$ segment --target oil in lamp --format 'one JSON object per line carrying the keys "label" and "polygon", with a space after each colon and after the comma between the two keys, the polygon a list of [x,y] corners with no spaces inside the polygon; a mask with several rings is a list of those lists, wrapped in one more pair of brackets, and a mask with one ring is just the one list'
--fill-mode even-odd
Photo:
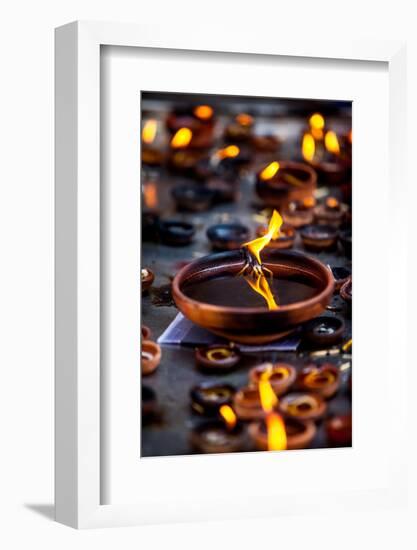
{"label": "oil in lamp", "polygon": [[173,220],[164,220],[160,222],[159,231],[160,238],[163,243],[172,246],[185,246],[191,243],[195,233],[195,229],[194,225],[188,222]]}
{"label": "oil in lamp", "polygon": [[294,366],[286,363],[264,363],[254,367],[249,371],[249,380],[253,385],[258,386],[260,380],[266,371],[270,383],[275,394],[279,396],[287,392],[290,387],[292,386],[296,379],[296,370]]}
{"label": "oil in lamp", "polygon": [[317,205],[314,212],[314,215],[316,223],[321,224],[337,227],[338,228],[342,223],[345,217],[346,213],[348,209],[347,205],[341,203],[337,198],[333,197],[327,197],[324,203]]}
{"label": "oil in lamp", "polygon": [[326,421],[325,426],[328,441],[332,444],[336,446],[350,446],[352,443],[352,415],[336,415]]}
{"label": "oil in lamp", "polygon": [[239,223],[223,223],[214,225],[208,228],[207,233],[207,238],[211,243],[213,250],[232,250],[240,248],[245,241],[249,238],[249,229],[245,226]]}
{"label": "oil in lamp", "polygon": [[143,124],[142,131],[142,140],[141,155],[142,163],[149,166],[160,166],[165,161],[165,155],[163,151],[163,144],[159,142],[159,148],[155,143],[158,130],[158,123],[156,119],[149,119]]}
{"label": "oil in lamp", "polygon": [[148,422],[154,418],[157,412],[157,399],[156,394],[154,390],[148,386],[142,384],[141,391],[141,410],[142,420],[144,423]]}
{"label": "oil in lamp", "polygon": [[[313,421],[301,421],[291,418],[287,418],[284,422],[286,437],[286,447],[288,450],[303,449],[309,447],[316,434],[316,427]],[[260,421],[253,422],[249,425],[248,430],[250,436],[258,450],[268,450],[268,427],[264,419]]]}
{"label": "oil in lamp", "polygon": [[273,161],[259,171],[256,178],[256,191],[259,197],[268,205],[281,208],[286,206],[291,202],[297,200],[302,200],[311,196],[316,187],[317,179],[316,174],[312,168],[306,164],[289,161]]}
{"label": "oil in lamp", "polygon": [[150,340],[142,340],[141,345],[141,369],[142,375],[148,375],[155,371],[159,364],[161,360],[161,350],[160,346],[156,343]]}
{"label": "oil in lamp", "polygon": [[201,185],[194,185],[187,184],[183,185],[178,185],[172,189],[172,195],[176,204],[176,208],[180,211],[197,212],[207,211],[211,206],[214,200],[215,192]]}
{"label": "oil in lamp", "polygon": [[219,410],[219,414],[222,419],[210,420],[201,423],[192,430],[190,436],[190,445],[197,451],[201,453],[220,453],[237,452],[243,450],[246,445],[246,431],[242,423],[238,421],[232,408],[228,405],[222,405]]}
{"label": "oil in lamp", "polygon": [[206,372],[218,373],[222,373],[230,371],[237,365],[241,358],[241,356],[237,348],[232,345],[213,345],[195,349],[195,357],[196,363],[200,369]]}
{"label": "oil in lamp", "polygon": [[330,225],[313,224],[301,228],[300,235],[304,246],[308,251],[318,252],[326,250],[332,250],[336,248],[338,237],[338,230]]}
{"label": "oil in lamp", "polygon": [[316,204],[316,199],[312,195],[297,201],[292,201],[283,209],[283,218],[286,223],[296,228],[299,228],[311,224],[314,219],[314,208]]}
{"label": "oil in lamp", "polygon": [[345,328],[345,324],[343,318],[333,315],[328,315],[326,316],[320,316],[307,322],[303,328],[303,335],[305,340],[311,344],[323,348],[331,346],[341,341],[342,339]]}
{"label": "oil in lamp", "polygon": [[327,408],[325,401],[321,395],[317,393],[290,393],[280,399],[280,409],[286,418],[287,417],[302,421],[313,420],[317,420],[323,417]]}
{"label": "oil in lamp", "polygon": [[250,114],[246,113],[241,113],[236,115],[233,121],[226,126],[224,135],[227,141],[242,142],[251,140],[254,123],[254,118]]}
{"label": "oil in lamp", "polygon": [[151,286],[153,282],[155,277],[153,272],[148,268],[142,268],[141,271],[141,287],[142,293],[147,292]]}
{"label": "oil in lamp", "polygon": [[[283,223],[277,236],[272,238],[266,247],[273,249],[289,249],[293,247],[296,233],[294,228],[290,225],[286,223]],[[268,227],[264,225],[260,225],[257,229],[257,236],[260,237],[264,236],[268,231]]]}
{"label": "oil in lamp", "polygon": [[333,397],[340,387],[340,374],[339,369],[330,363],[325,363],[319,366],[313,364],[307,366],[301,370],[298,377],[297,384],[300,389],[307,392],[311,391],[319,394],[326,399]]}
{"label": "oil in lamp", "polygon": [[231,405],[236,391],[232,385],[219,383],[205,382],[193,387],[190,392],[191,402],[192,409],[199,414],[209,416],[214,416],[218,415],[219,410],[222,405]]}

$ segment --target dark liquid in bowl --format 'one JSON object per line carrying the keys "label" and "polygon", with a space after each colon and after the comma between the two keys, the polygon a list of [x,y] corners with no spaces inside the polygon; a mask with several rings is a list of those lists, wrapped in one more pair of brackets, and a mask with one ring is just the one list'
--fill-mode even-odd
{"label": "dark liquid in bowl", "polygon": [[[197,282],[184,285],[183,290],[184,294],[190,298],[197,301],[213,305],[231,307],[243,307],[250,308],[267,307],[266,301],[263,297],[250,287],[248,283],[243,276],[224,275]],[[318,294],[319,289],[307,283],[304,279],[298,278],[285,279],[277,278],[272,279],[268,278],[268,282],[277,304],[282,306],[309,299]]]}

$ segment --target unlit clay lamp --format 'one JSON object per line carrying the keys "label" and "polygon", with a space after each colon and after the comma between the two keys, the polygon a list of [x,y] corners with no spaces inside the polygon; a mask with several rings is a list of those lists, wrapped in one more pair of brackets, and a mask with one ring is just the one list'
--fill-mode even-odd
{"label": "unlit clay lamp", "polygon": [[304,391],[310,391],[318,393],[325,399],[331,398],[338,390],[340,386],[340,373],[338,368],[328,362],[320,366],[314,365],[309,365],[302,369],[298,377],[297,384],[300,389]]}
{"label": "unlit clay lamp", "polygon": [[199,212],[206,211],[211,207],[215,194],[213,191],[201,185],[200,186],[194,185],[180,185],[173,188],[172,195],[176,203],[177,211]]}
{"label": "unlit clay lamp", "polygon": [[185,246],[191,243],[195,233],[195,229],[193,224],[186,222],[171,220],[165,220],[160,222],[160,238],[163,243],[172,246]]}
{"label": "unlit clay lamp", "polygon": [[208,228],[207,232],[207,236],[214,250],[232,250],[240,248],[243,243],[249,240],[250,236],[249,229],[244,225],[237,223],[226,223],[222,224],[217,224]]}
{"label": "unlit clay lamp", "polygon": [[242,450],[245,444],[246,439],[244,426],[238,420],[232,427],[228,427],[224,421],[220,420],[208,420],[197,425],[190,433],[190,444],[195,450],[201,453],[225,453],[236,452]]}
{"label": "unlit clay lamp", "polygon": [[224,405],[231,405],[236,391],[232,385],[219,383],[205,382],[193,387],[190,392],[191,402],[191,406],[194,411],[201,415],[214,416],[218,415],[220,407]]}
{"label": "unlit clay lamp", "polygon": [[288,390],[296,380],[296,369],[292,365],[285,363],[266,363],[253,367],[249,372],[249,378],[250,382],[257,386],[262,376],[265,372],[269,371],[268,379],[276,395],[280,396]]}
{"label": "unlit clay lamp", "polygon": [[303,328],[304,334],[304,339],[315,346],[328,347],[337,343],[342,339],[345,328],[345,324],[343,318],[336,316],[320,316],[306,323]]}
{"label": "unlit clay lamp", "polygon": [[282,397],[279,403],[280,409],[286,418],[291,418],[302,421],[313,420],[317,420],[323,417],[327,407],[325,402],[319,394],[311,393],[292,393]]}
{"label": "unlit clay lamp", "polygon": [[237,348],[229,345],[213,345],[205,347],[197,348],[195,351],[195,360],[200,369],[209,372],[218,373],[227,372],[233,369],[237,365],[240,360],[241,356]]}
{"label": "unlit clay lamp", "polygon": [[308,250],[317,252],[327,250],[331,250],[335,248],[338,240],[338,233],[336,228],[326,225],[309,225],[299,230],[304,247]]}
{"label": "unlit clay lamp", "polygon": [[313,196],[309,196],[301,200],[290,202],[287,207],[283,211],[283,218],[286,223],[296,228],[299,228],[313,223],[314,217],[314,208],[316,204],[316,200]]}
{"label": "unlit clay lamp", "polygon": [[143,340],[141,344],[141,369],[142,375],[148,375],[155,371],[159,364],[161,359],[161,350],[160,346],[156,343],[150,340]]}
{"label": "unlit clay lamp", "polygon": [[146,292],[151,286],[153,282],[155,277],[153,272],[148,268],[145,268],[141,269],[141,285],[142,293]]}
{"label": "unlit clay lamp", "polygon": [[[313,421],[302,422],[298,420],[290,418],[285,419],[285,427],[287,442],[287,450],[301,449],[309,447],[316,434],[316,427]],[[268,450],[268,437],[266,424],[264,419],[261,420],[251,423],[248,428],[249,434],[255,445],[258,450]]]}

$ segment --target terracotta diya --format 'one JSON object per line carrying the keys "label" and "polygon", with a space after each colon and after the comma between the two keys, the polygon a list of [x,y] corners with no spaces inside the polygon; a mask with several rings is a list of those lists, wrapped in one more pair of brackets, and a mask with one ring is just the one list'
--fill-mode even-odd
{"label": "terracotta diya", "polygon": [[344,320],[340,317],[336,316],[319,316],[305,324],[303,328],[304,339],[314,345],[324,347],[329,347],[341,341],[345,328]]}
{"label": "terracotta diya", "polygon": [[236,115],[233,121],[228,124],[225,129],[224,135],[226,140],[231,141],[242,142],[246,141],[251,140],[254,123],[254,118],[250,114],[246,113],[241,113]]}
{"label": "terracotta diya", "polygon": [[[238,418],[242,420],[251,420],[262,419],[265,415],[264,409],[263,409],[261,397],[258,387],[248,386],[237,391],[234,397],[233,406]],[[274,405],[274,410],[278,411],[278,405]]]}
{"label": "terracotta diya", "polygon": [[314,211],[314,215],[316,223],[321,224],[329,225],[338,228],[342,223],[345,217],[346,213],[348,209],[347,205],[340,203],[340,201],[334,197],[328,197],[325,202],[316,206]]}
{"label": "terracotta diya", "polygon": [[199,212],[206,211],[211,207],[215,194],[215,192],[201,185],[180,185],[172,188],[172,195],[176,204],[177,210],[192,212]]}
{"label": "terracotta diya", "polygon": [[323,417],[327,407],[325,402],[321,396],[317,393],[291,393],[281,398],[279,405],[281,412],[287,417],[302,421],[313,420],[317,420]]}
{"label": "terracotta diya", "polygon": [[[288,450],[303,449],[309,447],[316,434],[316,427],[313,421],[302,422],[288,417],[285,421],[286,440],[287,444],[286,447]],[[268,450],[268,435],[267,426],[265,420],[260,420],[262,421],[253,422],[249,425],[248,430],[250,436],[258,450]]]}
{"label": "terracotta diya", "polygon": [[207,232],[207,236],[214,250],[232,250],[240,248],[243,243],[249,239],[249,229],[244,225],[237,223],[225,223],[223,224],[217,224],[208,228]]}
{"label": "terracotta diya", "polygon": [[171,112],[167,118],[166,123],[168,129],[173,135],[171,142],[171,146],[176,147],[182,147],[187,146],[195,148],[205,148],[210,147],[213,141],[213,133],[215,121],[215,116],[213,108],[209,105],[200,105],[188,106],[178,106]]}
{"label": "terracotta diya", "polygon": [[277,396],[284,394],[292,385],[296,379],[296,370],[294,366],[286,363],[266,363],[259,365],[252,368],[249,373],[249,381],[256,386],[258,385],[261,378],[266,373],[268,373],[268,378],[273,390]]}
{"label": "terracotta diya", "polygon": [[150,340],[143,340],[141,343],[141,369],[142,375],[148,375],[154,372],[158,366],[161,360],[161,350],[160,346],[156,343]]}
{"label": "terracotta diya", "polygon": [[287,206],[283,211],[283,218],[286,223],[296,228],[299,228],[308,225],[312,223],[314,219],[314,208],[316,204],[316,200],[312,195],[301,200],[295,201],[290,202]]}
{"label": "terracotta diya", "polygon": [[246,446],[246,431],[243,425],[236,418],[232,409],[228,406],[224,406],[224,410],[225,420],[211,420],[203,422],[196,426],[190,433],[190,445],[197,451],[201,453],[227,453],[240,451]]}
{"label": "terracotta diya", "polygon": [[236,347],[229,345],[213,345],[195,349],[195,357],[196,363],[200,369],[207,372],[220,373],[227,372],[233,369],[237,365],[241,358],[240,354]]}
{"label": "terracotta diya", "polygon": [[142,293],[146,292],[151,286],[153,282],[155,277],[153,272],[148,268],[142,268],[141,271],[141,287]]}
{"label": "terracotta diya", "polygon": [[202,415],[213,416],[218,415],[220,407],[224,405],[231,405],[236,391],[232,385],[219,383],[205,382],[193,387],[190,392],[191,402],[191,406],[194,411]]}
{"label": "terracotta diya", "polygon": [[193,224],[175,220],[162,220],[159,225],[159,233],[162,243],[172,246],[185,246],[191,243],[195,233],[195,228]]}
{"label": "terracotta diya", "polygon": [[323,398],[327,399],[333,396],[338,390],[340,386],[340,372],[338,368],[328,362],[320,366],[314,365],[309,365],[302,369],[298,377],[297,384],[301,390],[319,393]]}
{"label": "terracotta diya", "polygon": [[325,426],[326,431],[328,440],[333,444],[339,446],[350,446],[352,443],[352,415],[342,415],[340,416],[335,416],[331,418],[326,421]]}
{"label": "terracotta diya", "polygon": [[299,230],[304,247],[308,250],[317,252],[325,250],[331,250],[335,248],[338,240],[338,233],[336,228],[326,225],[309,225]]}
{"label": "terracotta diya", "polygon": [[258,172],[256,180],[256,191],[259,197],[268,205],[276,207],[284,207],[292,201],[304,199],[311,196],[316,187],[317,181],[317,177],[313,169],[306,164],[289,161],[273,161]]}
{"label": "terracotta diya", "polygon": [[[281,226],[279,234],[276,238],[272,238],[268,244],[267,247],[271,249],[289,249],[293,247],[296,233],[294,228],[290,225],[285,223]],[[267,226],[262,225],[257,228],[257,236],[261,237],[265,235],[268,230]]]}

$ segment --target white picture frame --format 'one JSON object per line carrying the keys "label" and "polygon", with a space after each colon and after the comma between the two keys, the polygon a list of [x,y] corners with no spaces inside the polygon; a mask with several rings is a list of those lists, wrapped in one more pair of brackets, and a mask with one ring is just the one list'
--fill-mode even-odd
{"label": "white picture frame", "polygon": [[[147,509],[134,503],[101,504],[102,422],[100,362],[101,291],[100,230],[100,46],[117,46],[278,56],[298,58],[323,58],[337,60],[376,61],[387,63],[389,74],[389,116],[390,204],[392,221],[399,232],[405,223],[402,198],[405,187],[405,45],[399,42],[375,41],[352,42],[341,40],[331,46],[324,40],[290,40],[287,34],[276,36],[264,34],[254,35],[250,41],[246,32],[213,33],[200,28],[194,35],[183,36],[166,27],[161,29],[124,24],[75,22],[56,29],[56,520],[77,528],[125,525],[152,522],[283,513],[287,510],[306,510],[314,503],[315,509],[327,509],[330,496],[304,493],[300,487],[287,500],[287,506],[273,505],[253,513],[238,502],[211,503],[191,514],[176,502],[176,495],[167,494],[162,511],[159,500],[159,514],[151,504]],[[364,490],[354,495],[341,494],[339,499],[345,507],[395,503],[404,499],[406,479],[401,467],[404,460],[403,433],[397,429],[395,449],[387,449],[390,472],[384,490]],[[406,369],[404,344],[397,355],[397,392],[405,391]],[[396,276],[405,279],[405,243],[400,249],[391,247]],[[398,318],[404,317],[404,300],[388,300],[389,314]],[[393,414],[393,424],[400,427],[406,411],[399,407]],[[404,341],[405,336],[398,331],[391,335]]]}

